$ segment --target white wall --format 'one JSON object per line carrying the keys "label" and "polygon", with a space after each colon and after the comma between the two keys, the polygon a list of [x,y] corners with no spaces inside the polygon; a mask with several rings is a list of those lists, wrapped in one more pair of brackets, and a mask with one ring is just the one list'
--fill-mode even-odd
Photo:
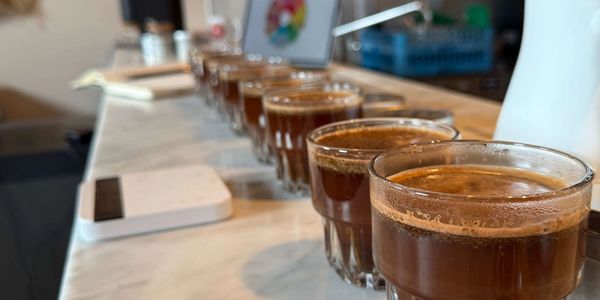
{"label": "white wall", "polygon": [[98,0],[92,1],[70,0],[40,0],[42,16],[23,19],[0,20],[0,86],[13,88],[41,99],[71,114],[90,115],[95,113],[99,93],[93,90],[79,91],[71,91],[68,86],[68,82],[74,79],[81,73],[89,68],[106,65],[121,23],[119,0]]}
{"label": "white wall", "polygon": [[237,19],[243,21],[245,9],[247,1],[245,0],[213,0],[213,9],[215,14],[222,15],[228,18],[232,18]]}
{"label": "white wall", "polygon": [[183,0],[182,3],[183,4],[182,8],[185,21],[185,26],[187,30],[192,32],[206,29],[207,26],[205,16],[206,16],[205,11],[205,0]]}
{"label": "white wall", "polygon": [[[32,96],[67,113],[77,115],[94,115],[96,111],[100,92],[96,90],[71,91],[67,84],[89,68],[108,66],[115,39],[121,27],[121,15],[120,0],[95,0],[91,1],[71,0],[39,0],[41,7],[41,16],[4,20],[0,19],[0,88],[5,87],[11,88]],[[184,14],[187,28],[191,30],[205,29],[205,0],[183,0]],[[230,16],[241,17],[245,4],[245,0],[214,0],[216,12]]]}

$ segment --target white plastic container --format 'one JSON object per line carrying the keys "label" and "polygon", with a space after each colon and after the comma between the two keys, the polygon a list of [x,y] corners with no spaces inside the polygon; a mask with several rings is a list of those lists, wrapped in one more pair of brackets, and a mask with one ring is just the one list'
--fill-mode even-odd
{"label": "white plastic container", "polygon": [[[95,180],[82,183],[80,187],[78,219],[78,235],[86,241],[94,241],[175,228],[185,226],[214,222],[228,218],[233,212],[230,192],[225,184],[212,167],[200,166],[195,166],[139,172],[126,173],[115,177]],[[110,181],[108,185],[100,183]]]}
{"label": "white plastic container", "polygon": [[[580,156],[592,166],[596,172],[600,172],[600,0],[526,0],[524,32],[520,54],[497,125],[494,138],[498,140],[514,141],[540,145],[559,149]],[[596,175],[593,209],[600,210],[600,175]]]}

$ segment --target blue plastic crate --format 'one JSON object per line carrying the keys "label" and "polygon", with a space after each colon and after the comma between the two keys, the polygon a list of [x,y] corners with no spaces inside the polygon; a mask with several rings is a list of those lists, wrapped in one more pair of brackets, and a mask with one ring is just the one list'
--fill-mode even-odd
{"label": "blue plastic crate", "polygon": [[364,67],[408,77],[419,77],[446,74],[460,74],[480,72],[485,72],[491,70],[493,66],[493,28],[441,27],[429,28],[424,34],[415,31],[389,32],[374,29],[366,30],[361,33],[361,53],[362,63]]}

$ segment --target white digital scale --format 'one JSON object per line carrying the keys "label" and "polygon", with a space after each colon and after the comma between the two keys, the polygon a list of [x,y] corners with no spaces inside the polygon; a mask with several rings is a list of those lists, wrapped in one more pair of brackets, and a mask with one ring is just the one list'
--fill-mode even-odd
{"label": "white digital scale", "polygon": [[206,166],[192,166],[188,167],[126,173],[115,177],[101,178],[81,183],[79,196],[80,202],[78,214],[78,228],[80,236],[85,240],[92,241],[150,232],[197,224],[214,222],[228,218],[232,215],[231,194],[226,185],[213,168]]}

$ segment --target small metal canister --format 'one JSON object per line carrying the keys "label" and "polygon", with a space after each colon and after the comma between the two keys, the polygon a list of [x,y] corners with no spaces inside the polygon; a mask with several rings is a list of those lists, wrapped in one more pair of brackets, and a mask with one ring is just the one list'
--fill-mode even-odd
{"label": "small metal canister", "polygon": [[175,53],[177,60],[182,61],[187,61],[191,47],[192,40],[188,32],[182,30],[178,30],[173,33],[173,38],[175,46]]}
{"label": "small metal canister", "polygon": [[151,20],[146,23],[146,33],[142,34],[140,40],[140,44],[143,56],[144,64],[150,65],[159,64],[171,59],[174,57],[173,45],[173,41],[171,34],[173,27],[171,23],[161,22]]}

